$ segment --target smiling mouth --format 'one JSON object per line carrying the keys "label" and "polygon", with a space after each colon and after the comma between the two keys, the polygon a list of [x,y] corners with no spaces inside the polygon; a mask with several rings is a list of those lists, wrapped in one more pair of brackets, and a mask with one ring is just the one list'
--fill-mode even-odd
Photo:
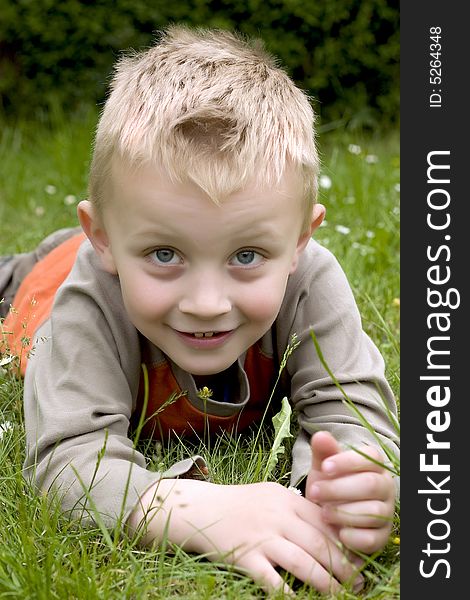
{"label": "smiling mouth", "polygon": [[191,348],[199,350],[207,350],[219,348],[227,342],[231,337],[234,331],[234,330],[221,331],[189,332],[175,330],[177,334],[184,343]]}

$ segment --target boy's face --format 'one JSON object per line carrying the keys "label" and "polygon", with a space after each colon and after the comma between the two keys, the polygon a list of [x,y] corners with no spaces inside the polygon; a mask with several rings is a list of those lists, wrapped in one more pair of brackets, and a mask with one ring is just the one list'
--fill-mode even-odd
{"label": "boy's face", "polygon": [[80,221],[99,253],[106,269],[119,275],[125,307],[132,322],[139,331],[183,369],[195,375],[215,374],[229,367],[245,351],[268,331],[276,318],[283,299],[289,274],[295,270],[300,253],[323,218],[324,207],[316,204],[311,230],[301,235],[302,212],[300,179],[293,173],[287,173],[280,185],[273,189],[249,187],[225,199],[219,206],[212,202],[197,185],[189,183],[172,183],[160,170],[148,167],[132,173],[116,164],[113,173],[112,197],[104,209],[101,225],[95,217],[91,205],[85,201],[79,209]]}

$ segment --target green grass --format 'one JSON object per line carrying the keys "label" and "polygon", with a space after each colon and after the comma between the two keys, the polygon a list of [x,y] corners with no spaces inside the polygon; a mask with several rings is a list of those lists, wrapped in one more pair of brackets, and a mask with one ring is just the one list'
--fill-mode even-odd
{"label": "green grass", "polygon": [[[0,423],[9,423],[0,440],[0,533],[0,598],[29,599],[113,599],[130,598],[245,599],[264,596],[247,578],[182,551],[163,554],[160,549],[142,551],[130,540],[104,536],[99,529],[84,529],[65,520],[58,510],[50,510],[43,498],[34,495],[20,476],[24,447],[24,433],[22,425],[22,384],[3,371],[0,375]],[[363,136],[342,130],[319,136],[323,167],[319,200],[327,206],[326,222],[315,237],[335,253],[347,274],[356,295],[366,332],[372,337],[385,358],[388,378],[397,396],[399,389],[399,148],[397,135],[390,134],[384,139]],[[91,143],[97,116],[91,109],[68,119],[58,116],[54,127],[35,123],[1,124],[0,143],[0,254],[31,250],[46,235],[57,228],[76,225],[75,204],[86,195],[86,182]],[[195,451],[206,455],[215,480],[222,483],[261,481],[272,442],[272,433],[265,432],[258,436],[233,439],[224,436],[209,448],[189,448],[181,441],[164,448],[154,446],[150,458],[156,464],[168,464]],[[399,546],[391,542],[365,569],[367,584],[359,596],[345,591],[344,597],[389,600],[399,597]],[[287,485],[289,464],[287,451],[280,459],[271,479]],[[299,598],[320,598],[315,591],[297,583],[295,587]],[[397,513],[392,537],[399,535],[399,517]],[[287,450],[291,442],[284,440]]]}

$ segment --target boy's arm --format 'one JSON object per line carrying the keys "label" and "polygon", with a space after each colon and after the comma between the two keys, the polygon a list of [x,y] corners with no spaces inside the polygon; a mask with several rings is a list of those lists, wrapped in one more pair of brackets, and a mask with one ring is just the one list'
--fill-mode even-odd
{"label": "boy's arm", "polygon": [[[287,369],[291,382],[291,399],[297,413],[300,429],[298,437],[294,445],[291,484],[296,485],[309,473],[312,457],[310,442],[311,435],[320,430],[329,431],[343,448],[358,447],[365,443],[379,446],[377,438],[393,452],[398,454],[398,435],[388,415],[389,411],[396,419],[397,413],[395,398],[385,378],[383,359],[375,345],[363,331],[360,316],[350,286],[339,264],[329,251],[312,241],[307,248],[297,270],[289,281],[286,297],[277,320],[279,352],[282,353],[293,333],[297,334],[300,344],[287,361]],[[342,394],[320,362],[310,333],[313,329],[327,364],[349,398],[372,427],[373,432],[368,431],[345,401]]]}

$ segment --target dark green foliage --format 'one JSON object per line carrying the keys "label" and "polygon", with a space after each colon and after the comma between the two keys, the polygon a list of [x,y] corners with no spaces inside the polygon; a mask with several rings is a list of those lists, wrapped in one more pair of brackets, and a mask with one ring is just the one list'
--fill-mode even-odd
{"label": "dark green foliage", "polygon": [[361,126],[397,122],[399,105],[399,3],[395,0],[181,0],[174,2],[168,0],[0,0],[0,107],[6,114],[37,115],[56,103],[69,110],[84,102],[100,103],[105,99],[106,86],[114,61],[122,50],[140,49],[151,45],[157,30],[172,22],[182,22],[193,25],[234,29],[265,40],[267,48],[277,56],[298,84],[314,97],[316,109],[323,122],[339,119],[358,121]]}

